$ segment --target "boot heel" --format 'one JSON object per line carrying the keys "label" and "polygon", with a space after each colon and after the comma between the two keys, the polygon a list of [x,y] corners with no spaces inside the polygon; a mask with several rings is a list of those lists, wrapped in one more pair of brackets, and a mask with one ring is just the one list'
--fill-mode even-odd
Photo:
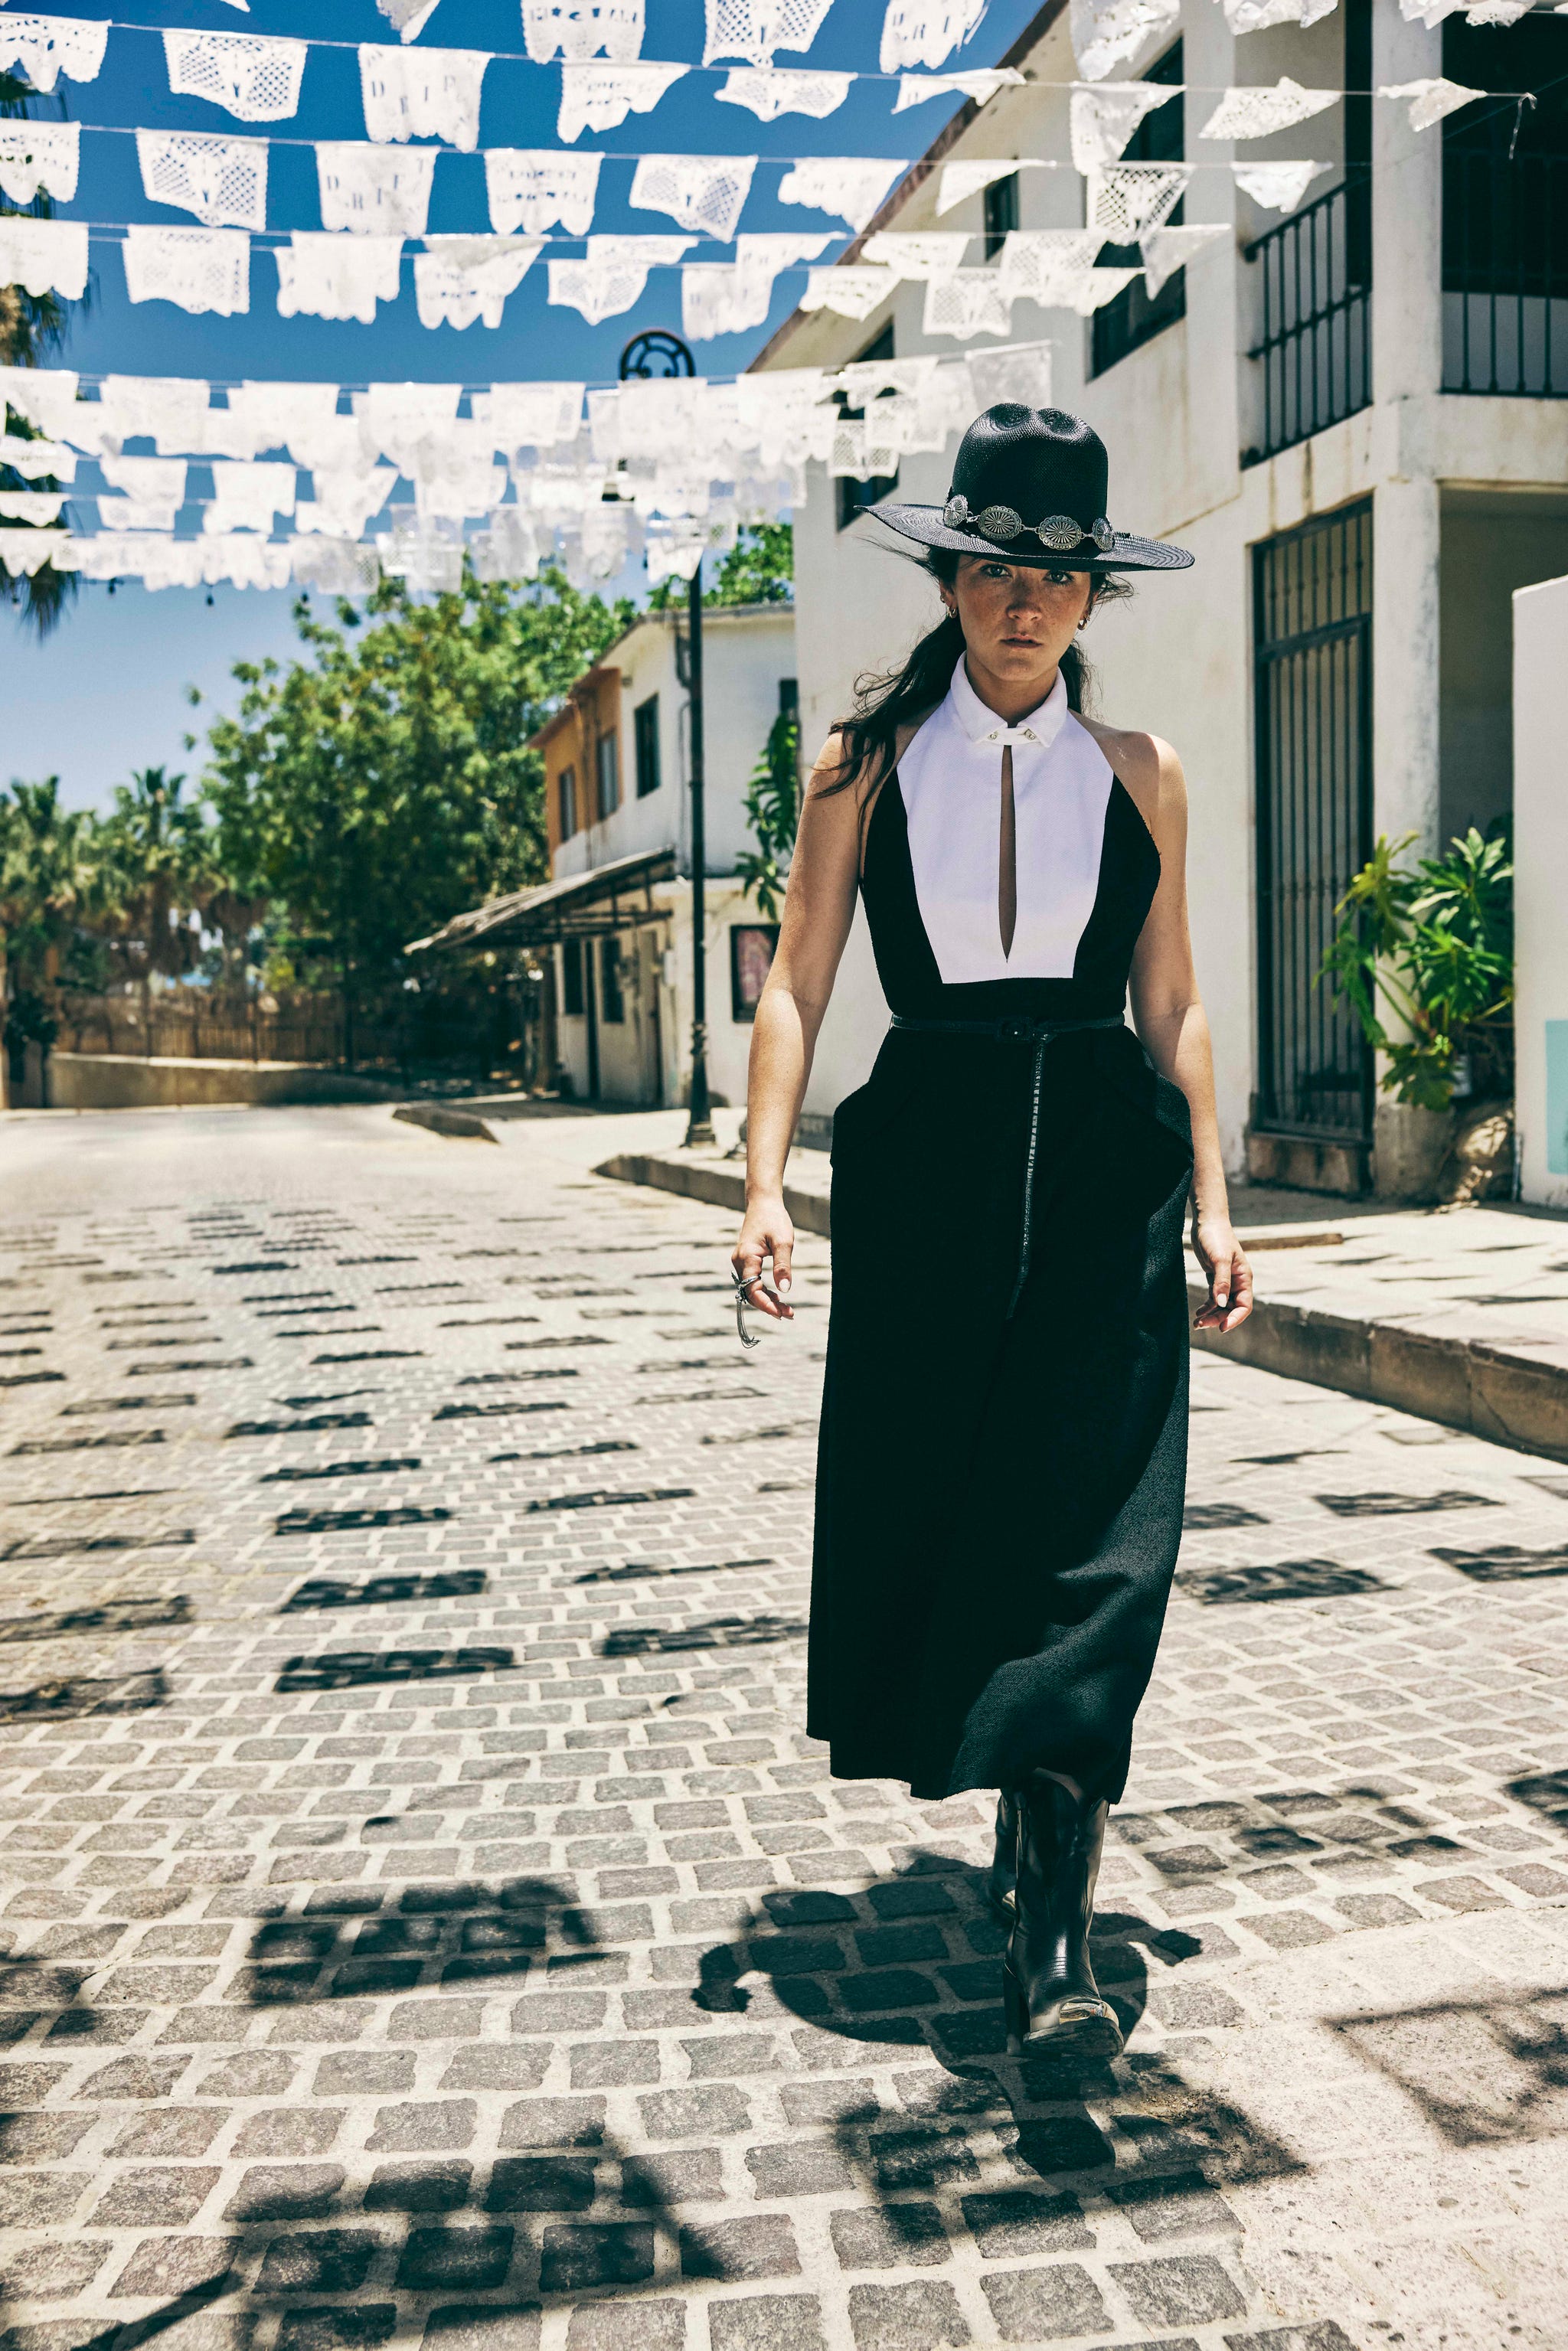
{"label": "boot heel", "polygon": [[1016,2056],[1023,2053],[1028,2041],[1030,2022],[1027,2000],[1011,1967],[1004,1961],[1002,1975],[1004,2018],[1008,2053]]}

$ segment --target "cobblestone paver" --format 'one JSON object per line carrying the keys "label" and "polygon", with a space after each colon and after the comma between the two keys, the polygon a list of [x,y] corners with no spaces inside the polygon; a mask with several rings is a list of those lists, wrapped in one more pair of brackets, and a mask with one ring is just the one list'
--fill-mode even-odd
{"label": "cobblestone paver", "polygon": [[1125,2061],[1085,2075],[1003,2055],[996,1931],[979,1896],[985,1799],[917,1805],[893,1786],[835,1783],[801,1727],[811,1443],[827,1301],[825,1244],[807,1242],[800,1322],[743,1358],[727,1319],[727,1217],[582,1175],[519,1123],[496,1150],[395,1129],[380,1111],[19,1120],[0,1132],[5,1285],[0,1317],[0,2351],[894,2351],[1041,2343],[1083,2351],[1560,2351],[1568,2335],[1568,1721],[1561,1651],[1568,1575],[1568,1478],[1546,1462],[1207,1356],[1196,1361],[1190,1529],[1163,1656],[1102,1886],[1097,1959],[1132,2034]]}

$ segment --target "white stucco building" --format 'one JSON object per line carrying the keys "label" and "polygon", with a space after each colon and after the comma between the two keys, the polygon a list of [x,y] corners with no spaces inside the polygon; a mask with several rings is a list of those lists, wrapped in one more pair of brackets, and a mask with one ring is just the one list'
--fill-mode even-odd
{"label": "white stucco building", "polygon": [[[1198,966],[1214,1027],[1226,1156],[1257,1176],[1353,1191],[1375,1179],[1378,1128],[1393,1135],[1357,1031],[1314,981],[1337,897],[1380,833],[1415,836],[1422,851],[1509,810],[1512,591],[1568,570],[1568,23],[1543,9],[1508,29],[1406,23],[1396,0],[1347,0],[1320,22],[1233,36],[1214,0],[1183,0],[1178,33],[1116,70],[1172,82],[1174,98],[1145,119],[1128,155],[1197,161],[1180,219],[1223,229],[1151,302],[1141,281],[1092,318],[1017,303],[1010,334],[1054,339],[1053,402],[1092,421],[1112,454],[1112,522],[1190,547],[1193,570],[1148,580],[1090,626],[1103,716],[1166,736],[1184,756],[1194,808],[1190,880]],[[887,669],[936,616],[936,592],[861,508],[894,487],[835,478],[817,464],[796,528],[796,641],[805,756],[811,757],[863,669]],[[1076,77],[1065,0],[1048,0],[1009,56],[1030,78],[959,113],[867,230],[966,227],[987,239],[965,256],[977,265],[1010,228],[1081,225],[1084,183],[1072,169],[1023,169],[936,220],[937,162],[975,157],[1069,161],[1069,86]],[[753,365],[764,371],[956,349],[922,328],[925,287],[905,281],[878,312],[858,322],[824,309],[793,314]],[[859,925],[807,1102],[821,1112],[864,1075],[882,1027],[862,926]],[[1269,84],[1282,76],[1356,94],[1293,129],[1238,147],[1197,138],[1224,86]],[[1364,93],[1441,73],[1474,88],[1541,90],[1511,156],[1514,105],[1474,106],[1418,134],[1402,104]],[[1226,167],[1232,158],[1312,157],[1332,163],[1291,215],[1259,211]],[[938,503],[948,489],[953,444],[901,461],[896,495]]]}

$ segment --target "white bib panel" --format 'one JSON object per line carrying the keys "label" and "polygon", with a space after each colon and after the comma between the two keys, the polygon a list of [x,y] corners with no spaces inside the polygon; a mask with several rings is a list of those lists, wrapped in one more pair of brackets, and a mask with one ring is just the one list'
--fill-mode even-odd
{"label": "white bib panel", "polygon": [[[1069,978],[1097,895],[1113,771],[1092,736],[1068,709],[1065,681],[1060,674],[1046,702],[1012,727],[978,700],[960,660],[947,695],[911,741],[896,772],[905,812],[915,889],[923,923],[944,985],[1019,978]],[[1002,750],[1012,748],[1018,914],[1010,955],[1003,953],[998,913]]]}

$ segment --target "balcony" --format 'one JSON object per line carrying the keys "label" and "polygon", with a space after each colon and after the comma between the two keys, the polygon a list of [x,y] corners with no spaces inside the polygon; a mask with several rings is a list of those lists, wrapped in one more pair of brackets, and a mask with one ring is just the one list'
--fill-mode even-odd
{"label": "balcony", "polygon": [[1568,155],[1510,153],[1495,141],[1469,151],[1452,141],[1444,156],[1442,283],[1442,390],[1497,396],[1550,398],[1568,396]]}
{"label": "balcony", "polygon": [[1371,186],[1365,167],[1353,167],[1345,181],[1243,248],[1243,258],[1254,267],[1260,336],[1248,352],[1254,364],[1252,437],[1240,460],[1244,466],[1260,463],[1369,405],[1372,394],[1370,321],[1371,259]]}

